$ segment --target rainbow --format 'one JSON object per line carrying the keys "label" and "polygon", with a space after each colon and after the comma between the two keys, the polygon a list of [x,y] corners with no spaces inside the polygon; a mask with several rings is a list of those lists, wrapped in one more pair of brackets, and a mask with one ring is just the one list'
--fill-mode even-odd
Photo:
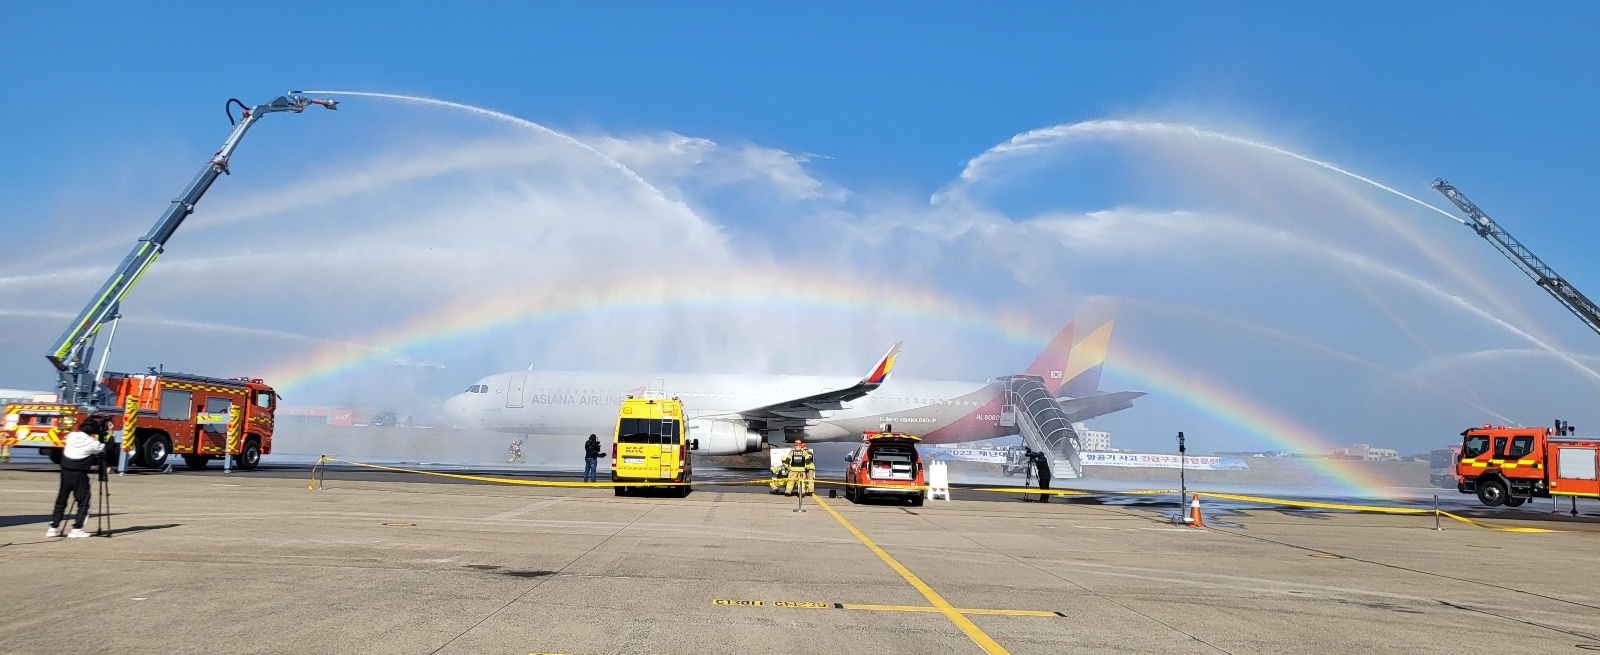
{"label": "rainbow", "polygon": [[398,355],[516,325],[547,323],[573,317],[691,307],[727,309],[770,309],[777,305],[789,310],[821,310],[850,313],[881,312],[892,316],[934,321],[942,325],[996,336],[1022,346],[1037,346],[1043,331],[1024,315],[959,303],[933,291],[812,272],[745,269],[725,275],[660,275],[607,279],[509,292],[452,303],[389,328],[348,342],[328,343],[294,359],[269,366],[262,377],[281,389],[292,390]]}
{"label": "rainbow", "polygon": [[[1327,453],[1333,448],[1332,442],[1314,431],[1251,401],[1219,384],[1191,371],[1186,371],[1149,354],[1119,349],[1105,361],[1105,367],[1119,377],[1134,383],[1143,391],[1177,401],[1280,450],[1295,453]],[[1330,482],[1351,491],[1381,496],[1386,483],[1345,460],[1321,459],[1302,460]]]}
{"label": "rainbow", "polygon": [[[608,279],[569,286],[553,285],[466,300],[441,307],[370,335],[346,342],[328,342],[297,358],[268,367],[263,377],[280,389],[302,388],[395,356],[513,326],[554,322],[577,316],[658,311],[669,308],[768,309],[776,305],[792,310],[821,310],[850,313],[878,311],[898,317],[980,333],[1026,347],[1042,348],[1055,331],[1040,327],[1024,315],[964,304],[927,289],[883,284],[819,273],[764,269],[720,276],[680,275]],[[1105,365],[1114,374],[1143,390],[1180,402],[1280,451],[1321,453],[1331,450],[1331,442],[1313,431],[1252,402],[1217,383],[1146,354],[1119,347]],[[1339,460],[1305,460],[1328,481],[1351,490],[1373,495],[1384,483]]]}

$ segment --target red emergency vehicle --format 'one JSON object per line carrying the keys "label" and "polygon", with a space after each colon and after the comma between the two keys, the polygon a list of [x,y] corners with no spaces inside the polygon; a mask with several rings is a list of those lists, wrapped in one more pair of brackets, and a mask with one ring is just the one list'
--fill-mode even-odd
{"label": "red emergency vehicle", "polygon": [[[189,469],[205,469],[211,460],[233,455],[233,465],[244,470],[255,469],[262,455],[271,452],[277,394],[259,379],[224,379],[162,372],[141,375],[109,373],[101,380],[120,412],[108,408],[91,416],[108,422],[108,430],[122,437],[122,447],[129,452],[132,465],[160,468],[173,453],[182,457]],[[89,417],[78,406],[58,403],[15,403],[5,406],[3,439],[15,447],[34,447],[58,462],[68,432]]]}
{"label": "red emergency vehicle", "polygon": [[846,482],[851,484],[845,488],[846,498],[858,504],[869,497],[888,497],[909,500],[913,506],[923,506],[925,484],[923,467],[916,445],[921,438],[910,434],[890,432],[865,432],[861,445],[847,456]]}
{"label": "red emergency vehicle", "polygon": [[1485,506],[1519,506],[1531,499],[1558,496],[1600,497],[1600,481],[1597,477],[1597,466],[1600,462],[1600,440],[1565,438],[1570,430],[1558,421],[1557,430],[1541,427],[1512,428],[1486,425],[1464,431],[1460,455],[1456,468],[1460,493],[1475,493]]}

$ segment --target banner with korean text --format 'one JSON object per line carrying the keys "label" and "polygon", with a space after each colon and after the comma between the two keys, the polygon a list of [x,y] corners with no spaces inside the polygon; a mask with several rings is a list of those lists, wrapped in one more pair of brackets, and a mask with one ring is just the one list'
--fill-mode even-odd
{"label": "banner with korean text", "polygon": [[1193,470],[1249,470],[1248,464],[1241,458],[1191,456],[1183,457],[1181,461],[1178,455],[1094,452],[1082,452],[1080,456],[1080,464],[1088,466],[1106,466],[1168,468],[1176,469],[1181,467]]}

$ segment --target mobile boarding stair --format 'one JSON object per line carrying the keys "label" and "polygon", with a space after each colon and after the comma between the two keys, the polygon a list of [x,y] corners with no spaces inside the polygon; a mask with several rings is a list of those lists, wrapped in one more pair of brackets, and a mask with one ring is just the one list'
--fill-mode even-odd
{"label": "mobile boarding stair", "polygon": [[1041,377],[1018,375],[1003,379],[1006,385],[1005,399],[1000,418],[1002,426],[1017,427],[1026,447],[1048,454],[1052,476],[1057,479],[1082,477],[1079,456],[1081,442],[1070,421]]}

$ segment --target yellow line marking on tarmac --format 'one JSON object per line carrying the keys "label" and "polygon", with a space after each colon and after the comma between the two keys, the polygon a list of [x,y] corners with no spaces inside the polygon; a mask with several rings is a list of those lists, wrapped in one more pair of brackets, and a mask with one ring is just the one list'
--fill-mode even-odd
{"label": "yellow line marking on tarmac", "polygon": [[[1040,610],[979,609],[956,608],[953,610],[962,614],[981,615],[1028,616],[1059,618],[1063,615],[1056,612]],[[908,612],[944,612],[941,608],[933,607],[842,603],[840,607],[847,610],[893,611]]]}
{"label": "yellow line marking on tarmac", "polygon": [[[941,613],[945,611],[938,607],[852,603],[833,603],[817,601],[772,601],[769,606],[777,608],[828,609],[875,611],[889,611],[931,613]],[[957,613],[975,615],[1028,616],[1037,617],[1060,618],[1066,616],[1060,612],[1043,610],[989,609],[982,608],[953,608]],[[769,604],[762,600],[713,599],[711,604],[721,606],[761,607]]]}
{"label": "yellow line marking on tarmac", "polygon": [[991,655],[1010,655],[1007,651],[973,623],[959,610],[955,608],[919,578],[872,541],[821,498],[814,496],[814,500],[860,541],[919,592],[940,612],[960,629],[982,649]]}

